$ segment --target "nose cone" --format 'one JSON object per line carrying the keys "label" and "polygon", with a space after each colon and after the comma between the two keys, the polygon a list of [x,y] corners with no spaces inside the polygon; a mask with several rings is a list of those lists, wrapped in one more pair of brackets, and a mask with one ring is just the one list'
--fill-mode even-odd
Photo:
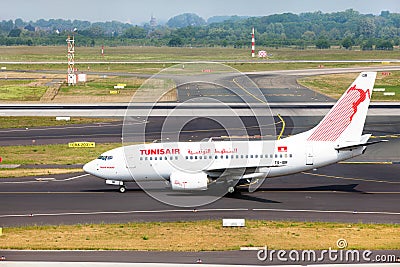
{"label": "nose cone", "polygon": [[93,161],[91,161],[87,163],[83,166],[83,170],[87,173],[93,175],[97,176],[96,175],[97,171],[96,163]]}

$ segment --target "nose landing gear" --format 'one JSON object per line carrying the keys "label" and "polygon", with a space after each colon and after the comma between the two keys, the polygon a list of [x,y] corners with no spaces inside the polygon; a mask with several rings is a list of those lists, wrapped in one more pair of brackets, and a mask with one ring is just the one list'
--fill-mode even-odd
{"label": "nose landing gear", "polygon": [[121,193],[125,193],[126,191],[126,186],[125,186],[123,181],[111,180],[106,180],[106,184],[111,185],[119,186],[119,192]]}
{"label": "nose landing gear", "polygon": [[121,193],[125,193],[126,191],[126,187],[123,185],[119,187],[119,192]]}

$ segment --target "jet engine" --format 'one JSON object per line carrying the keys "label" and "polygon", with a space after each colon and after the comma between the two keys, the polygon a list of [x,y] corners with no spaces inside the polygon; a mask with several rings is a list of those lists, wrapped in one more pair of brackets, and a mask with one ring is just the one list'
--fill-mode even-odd
{"label": "jet engine", "polygon": [[185,191],[186,190],[205,190],[207,189],[208,179],[207,174],[203,172],[192,173],[188,172],[178,171],[174,171],[170,176],[170,182],[173,190]]}

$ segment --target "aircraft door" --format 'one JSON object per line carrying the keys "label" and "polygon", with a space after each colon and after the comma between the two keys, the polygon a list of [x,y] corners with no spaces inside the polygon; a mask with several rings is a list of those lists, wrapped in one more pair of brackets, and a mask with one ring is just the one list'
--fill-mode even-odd
{"label": "aircraft door", "polygon": [[306,165],[313,165],[314,163],[313,147],[312,143],[307,143],[306,146]]}

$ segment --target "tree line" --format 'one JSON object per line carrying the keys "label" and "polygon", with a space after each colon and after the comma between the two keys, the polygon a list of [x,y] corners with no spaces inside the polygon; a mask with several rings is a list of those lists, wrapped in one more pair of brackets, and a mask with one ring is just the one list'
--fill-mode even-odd
{"label": "tree line", "polygon": [[108,45],[112,46],[127,45],[178,46],[223,46],[246,47],[250,46],[250,38],[251,28],[255,27],[257,45],[272,47],[295,47],[301,49],[311,46],[323,49],[333,46],[338,46],[348,49],[357,46],[365,50],[378,49],[391,50],[400,43],[400,14],[383,11],[379,15],[367,14],[362,14],[352,9],[339,12],[325,13],[319,11],[298,14],[288,13],[257,17],[220,16],[211,18],[206,21],[197,15],[188,13],[179,15],[172,18],[164,25],[157,26],[146,24],[140,26],[116,21],[92,23],[88,21],[54,19],[25,22],[21,19],[0,21],[0,45],[65,45],[66,36],[73,33],[78,40],[77,44],[83,46]]}

